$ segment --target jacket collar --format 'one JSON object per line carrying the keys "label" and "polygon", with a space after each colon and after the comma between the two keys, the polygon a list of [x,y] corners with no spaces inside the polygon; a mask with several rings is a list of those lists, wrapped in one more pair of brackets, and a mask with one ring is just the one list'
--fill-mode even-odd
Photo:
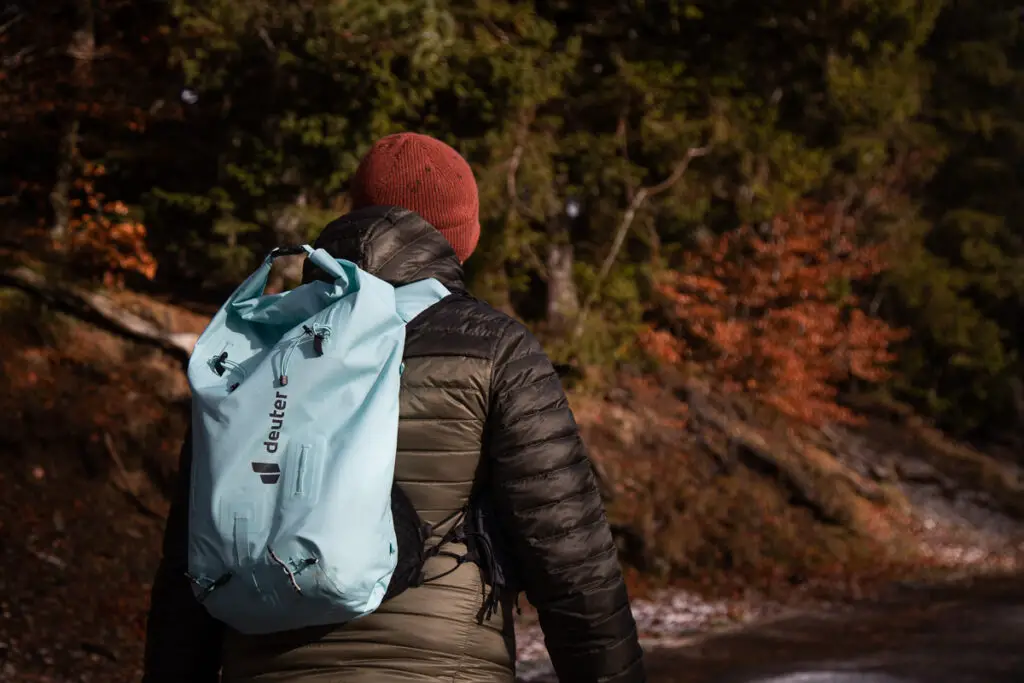
{"label": "jacket collar", "polygon": [[[324,249],[334,257],[351,261],[367,272],[396,286],[434,277],[451,291],[465,291],[463,269],[452,247],[442,235],[424,219],[414,212],[394,206],[373,206],[354,211],[329,223],[314,243],[315,247]],[[303,280],[328,279],[328,276],[307,260],[304,266]]]}

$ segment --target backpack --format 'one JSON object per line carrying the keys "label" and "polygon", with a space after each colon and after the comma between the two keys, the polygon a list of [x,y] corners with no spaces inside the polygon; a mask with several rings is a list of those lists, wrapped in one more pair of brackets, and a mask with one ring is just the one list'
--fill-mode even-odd
{"label": "backpack", "polygon": [[[423,523],[394,480],[401,375],[406,323],[451,293],[434,278],[396,287],[323,250],[307,246],[274,250],[225,302],[196,343],[187,368],[193,397],[192,456],[187,573],[196,597],[214,617],[242,633],[261,634],[350,621],[375,611],[384,599],[424,580],[421,569],[426,556],[439,551],[423,547],[433,528]],[[263,294],[274,257],[302,253],[335,281],[313,281],[281,294]]]}

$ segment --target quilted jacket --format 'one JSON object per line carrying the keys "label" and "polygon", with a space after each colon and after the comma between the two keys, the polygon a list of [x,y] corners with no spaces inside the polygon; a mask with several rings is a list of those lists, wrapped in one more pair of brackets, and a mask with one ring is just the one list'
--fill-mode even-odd
{"label": "quilted jacket", "polygon": [[[437,523],[464,507],[475,484],[489,497],[527,598],[537,611],[554,667],[562,683],[635,683],[645,680],[640,646],[614,543],[587,453],[555,370],[536,339],[523,325],[465,293],[460,263],[444,238],[416,214],[394,207],[374,207],[349,214],[327,226],[316,244],[397,286],[434,276],[454,293],[409,323],[402,376],[396,479],[426,522]],[[144,683],[329,683],[399,683],[441,681],[456,683],[511,683],[515,670],[511,601],[507,595],[489,619],[480,618],[486,591],[478,566],[466,562],[432,583],[409,589],[382,604],[375,613],[345,625],[256,636],[239,634],[212,619],[194,599],[185,576],[190,456],[187,442],[182,453],[177,494],[167,523],[162,560],[153,588],[147,640]],[[427,576],[448,573],[455,561],[446,555],[429,559]],[[306,279],[322,276],[307,262]],[[458,556],[464,547],[446,548]]]}

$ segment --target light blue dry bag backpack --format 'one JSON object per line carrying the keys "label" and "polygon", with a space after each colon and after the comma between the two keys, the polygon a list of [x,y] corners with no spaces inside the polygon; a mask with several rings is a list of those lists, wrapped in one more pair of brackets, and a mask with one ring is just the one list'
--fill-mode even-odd
{"label": "light blue dry bag backpack", "polygon": [[[189,524],[188,572],[196,596],[214,617],[245,634],[268,633],[316,625],[344,623],[374,611],[380,605],[396,566],[397,542],[390,504],[397,444],[400,377],[407,322],[450,293],[439,281],[429,279],[396,288],[346,261],[305,245],[300,248],[275,250],[223,305],[198,340],[189,362],[188,377],[193,395],[193,454]],[[281,294],[263,294],[275,256],[302,253],[335,281],[313,281]]]}

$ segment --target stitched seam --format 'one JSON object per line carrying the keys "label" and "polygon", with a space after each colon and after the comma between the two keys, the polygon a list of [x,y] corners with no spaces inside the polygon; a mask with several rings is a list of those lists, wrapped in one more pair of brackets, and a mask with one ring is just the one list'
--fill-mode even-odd
{"label": "stitched seam", "polygon": [[[405,484],[413,484],[417,486],[436,488],[457,486],[461,486],[471,484],[472,482],[463,481],[443,482],[434,480],[430,481],[420,481],[404,479],[399,482]],[[428,512],[427,510],[423,510],[423,512]]]}
{"label": "stitched seam", "polygon": [[[418,449],[399,448],[397,452],[400,453],[407,453],[411,452],[413,453],[434,456],[438,454],[447,454],[453,452],[445,448],[431,449],[416,448]],[[469,451],[460,451],[456,452],[463,455]]]}
{"label": "stitched seam", "polygon": [[441,260],[442,257],[437,260],[425,263],[419,267],[412,273],[409,276],[410,279],[419,276],[419,274],[431,267],[437,265]]}
{"label": "stitched seam", "polygon": [[549,373],[541,377],[522,385],[518,385],[505,390],[498,395],[500,400],[509,394],[515,392],[523,391],[534,387],[544,382],[553,380],[551,378],[557,378],[557,375]]}
{"label": "stitched seam", "polygon": [[[578,433],[567,433],[567,434],[536,440],[525,444],[516,446],[516,450],[520,452],[533,447],[545,445],[552,445],[570,438],[577,444],[581,444]],[[508,482],[515,482],[545,475],[554,474],[570,465],[547,470],[543,472],[528,475],[505,481]],[[572,463],[572,465],[578,464],[582,457]]]}
{"label": "stitched seam", "polygon": [[497,345],[506,335],[508,331],[513,325],[513,321],[509,320],[501,332],[497,337],[497,342],[493,351],[492,355],[489,381],[488,386],[488,405],[497,408],[496,404],[498,396],[494,390],[496,382],[497,354],[498,350]]}
{"label": "stitched seam", "polygon": [[499,347],[502,340],[513,324],[513,320],[508,320],[506,324],[495,338],[491,351],[488,383],[487,388],[486,417],[484,423],[484,432],[481,439],[482,451],[481,462],[478,467],[484,463],[484,457],[493,458],[494,445],[487,428],[495,426],[490,423],[494,413],[498,412],[497,397],[495,390]]}
{"label": "stitched seam", "polygon": [[558,499],[558,500],[547,502],[534,507],[524,509],[520,508],[518,512],[523,515],[531,514],[548,510],[568,501],[579,499],[592,494],[594,491],[593,487],[588,487],[587,489]]}
{"label": "stitched seam", "polygon": [[[565,571],[574,569],[597,560],[601,560],[618,553],[617,549],[614,545],[605,550],[574,562],[558,566],[557,573],[561,573]],[[568,596],[559,596],[563,598]]]}
{"label": "stitched seam", "polygon": [[[501,336],[496,334],[492,330],[482,329],[475,327],[467,328],[457,327],[449,325],[433,327],[424,330],[431,332],[440,332],[451,333],[469,337],[482,338],[488,337],[497,338]],[[447,298],[441,301],[447,301]],[[420,325],[424,324],[421,321]]]}
{"label": "stitched seam", "polygon": [[[383,262],[377,265],[375,270],[379,272],[385,268],[403,252],[409,247],[414,245],[423,240],[424,238],[429,236],[430,232],[425,229],[423,232],[410,241],[399,244],[392,253],[382,257]],[[400,217],[396,220],[390,220],[391,226],[396,228],[398,221],[405,217]]]}
{"label": "stitched seam", "polygon": [[394,222],[390,216],[390,210],[383,216],[377,217],[371,225],[364,231],[362,231],[357,242],[360,263],[368,263],[369,248],[371,241],[371,236],[378,228],[383,223],[388,223],[390,228],[394,226]]}
{"label": "stitched seam", "polygon": [[[438,390],[463,393],[475,393],[478,388],[465,383],[454,381],[451,383],[415,384],[402,383],[402,389],[408,391],[429,391]],[[407,368],[407,375],[410,371]]]}
{"label": "stitched seam", "polygon": [[[482,352],[476,353],[468,349],[464,349],[457,351],[439,351],[435,350],[425,351],[419,351],[415,350],[402,354],[401,360],[411,360],[414,358],[462,358],[466,360],[485,360],[488,358]],[[445,385],[435,385],[438,386],[447,386]]]}
{"label": "stitched seam", "polygon": [[[455,489],[453,493],[459,493],[458,487],[467,487],[471,485],[472,481],[443,482],[412,479],[395,480],[396,482],[404,486],[410,486],[415,487],[420,490],[428,490],[435,491]],[[418,510],[422,516],[430,513],[433,511],[425,510]],[[433,512],[443,512],[440,510]]]}
{"label": "stitched seam", "polygon": [[[610,614],[605,618],[592,624],[596,627],[601,627],[614,621],[621,618],[622,615],[628,612],[631,616],[631,611],[628,603],[622,605],[616,610]],[[628,636],[617,642],[616,645],[622,643]],[[618,581],[613,582],[618,584]]]}
{"label": "stitched seam", "polygon": [[578,532],[586,531],[602,525],[607,522],[603,514],[598,513],[598,519],[586,524],[577,525],[565,531],[561,531],[553,535],[541,537],[534,537],[534,540],[539,543],[546,543],[550,541],[555,541],[567,538]]}
{"label": "stitched seam", "polygon": [[461,457],[468,456],[478,455],[478,450],[474,449],[450,449],[436,450],[414,449],[399,449],[397,452],[413,458],[422,457],[433,458],[439,453],[443,453]]}
{"label": "stitched seam", "polygon": [[526,475],[512,479],[507,479],[501,482],[502,487],[506,487],[537,479],[548,479],[579,466],[580,462],[585,462],[583,458],[579,458],[568,465],[563,465],[555,468],[532,474]]}
{"label": "stitched seam", "polygon": [[472,619],[464,621],[465,631],[462,641],[462,644],[459,650],[452,675],[451,682],[455,683],[462,671],[463,666],[465,662],[469,641],[472,634],[474,621]]}
{"label": "stitched seam", "polygon": [[555,412],[564,410],[567,406],[565,399],[560,399],[557,404],[532,410],[518,416],[510,422],[506,423],[505,428],[510,430],[528,419]]}
{"label": "stitched seam", "polygon": [[[599,646],[599,651],[608,651],[620,646],[635,636],[635,627],[626,635],[615,641],[609,645],[603,645]],[[628,611],[628,607],[621,607],[615,611],[609,619],[602,621],[602,624],[621,614],[625,611]],[[574,649],[574,651],[583,654],[589,654],[595,652],[593,647],[585,649]]]}
{"label": "stitched seam", "polygon": [[522,356],[511,358],[509,362],[518,363],[538,358],[545,360],[549,360],[545,352],[541,350],[534,350],[536,351],[531,351]]}

